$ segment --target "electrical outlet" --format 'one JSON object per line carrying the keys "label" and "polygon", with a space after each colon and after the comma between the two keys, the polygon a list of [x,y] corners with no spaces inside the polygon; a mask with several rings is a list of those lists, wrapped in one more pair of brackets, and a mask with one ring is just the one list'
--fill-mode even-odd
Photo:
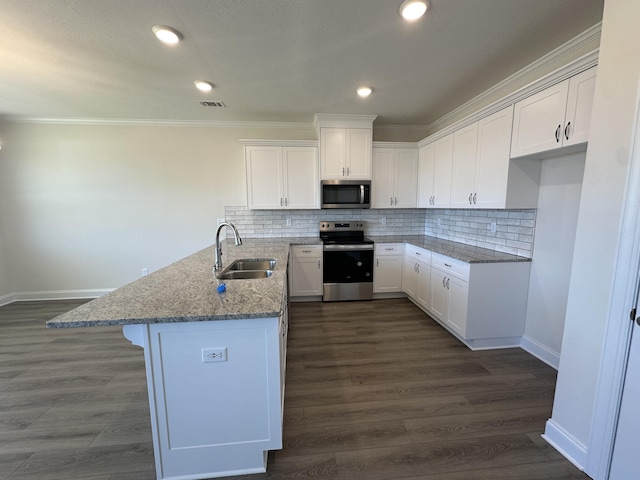
{"label": "electrical outlet", "polygon": [[220,348],[204,348],[201,350],[202,354],[202,363],[217,362],[222,362],[227,361],[227,347],[222,347]]}
{"label": "electrical outlet", "polygon": [[147,276],[148,274],[148,268],[142,268],[142,276]]}

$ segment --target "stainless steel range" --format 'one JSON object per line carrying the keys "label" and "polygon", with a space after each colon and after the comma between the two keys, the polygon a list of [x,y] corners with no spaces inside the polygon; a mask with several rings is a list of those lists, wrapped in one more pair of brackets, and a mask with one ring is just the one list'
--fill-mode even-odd
{"label": "stainless steel range", "polygon": [[320,237],[323,242],[323,301],[371,300],[373,296],[373,282],[374,242],[364,236],[366,222],[360,221],[347,222],[321,221],[319,230]]}

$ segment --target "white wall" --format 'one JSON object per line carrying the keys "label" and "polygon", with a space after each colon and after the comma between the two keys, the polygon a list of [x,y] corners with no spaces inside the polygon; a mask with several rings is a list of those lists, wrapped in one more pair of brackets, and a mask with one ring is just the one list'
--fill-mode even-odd
{"label": "white wall", "polygon": [[585,158],[585,152],[541,160],[542,164],[536,224],[535,240],[532,259],[525,329],[525,347],[557,368],[559,361],[571,270]]}
{"label": "white wall", "polygon": [[[224,218],[224,205],[245,205],[245,173],[242,149],[238,138],[315,139],[313,128],[288,129],[226,128],[176,126],[118,126],[5,123],[0,126],[3,141],[0,186],[4,200],[0,206],[6,266],[14,293],[111,289],[138,278],[144,266],[152,271],[213,243],[217,218]],[[4,274],[0,276],[0,288],[7,289],[7,278]]]}
{"label": "white wall", "polygon": [[630,151],[640,75],[640,43],[638,39],[638,25],[640,21],[640,3],[636,0],[605,0],[602,36],[589,142],[586,158],[572,269],[559,372],[553,412],[545,433],[550,440],[573,457],[578,464],[584,464],[589,445],[588,444],[607,317],[610,306],[614,270],[618,248],[621,214],[630,158]]}

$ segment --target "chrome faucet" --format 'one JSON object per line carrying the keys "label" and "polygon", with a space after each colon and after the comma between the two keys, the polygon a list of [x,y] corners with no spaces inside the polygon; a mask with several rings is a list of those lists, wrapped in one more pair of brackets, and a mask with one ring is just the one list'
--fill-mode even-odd
{"label": "chrome faucet", "polygon": [[213,269],[214,273],[222,268],[222,249],[220,243],[220,233],[223,227],[227,226],[231,229],[234,235],[235,241],[236,246],[242,245],[242,240],[238,232],[236,227],[231,223],[227,222],[223,222],[218,225],[215,240],[215,261]]}

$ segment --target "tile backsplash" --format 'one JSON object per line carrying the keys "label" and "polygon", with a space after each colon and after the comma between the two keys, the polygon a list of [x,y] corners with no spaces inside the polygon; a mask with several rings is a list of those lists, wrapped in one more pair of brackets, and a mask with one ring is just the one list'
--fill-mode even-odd
{"label": "tile backsplash", "polygon": [[[504,210],[408,209],[322,210],[249,210],[244,206],[226,206],[225,211],[225,218],[237,226],[242,236],[246,238],[261,238],[290,236],[299,237],[318,237],[318,223],[324,220],[363,220],[369,225],[365,235],[428,235],[494,250],[528,257],[532,257],[536,214],[536,210]],[[495,231],[491,230],[495,223]]]}

